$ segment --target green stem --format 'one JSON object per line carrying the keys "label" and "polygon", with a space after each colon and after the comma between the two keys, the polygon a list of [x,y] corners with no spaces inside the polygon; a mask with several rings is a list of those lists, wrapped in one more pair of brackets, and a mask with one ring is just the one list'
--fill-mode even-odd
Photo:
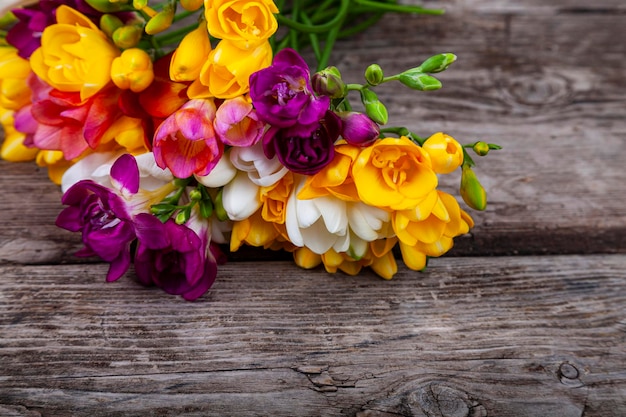
{"label": "green stem", "polygon": [[352,0],[357,4],[372,7],[373,9],[405,13],[415,13],[422,14],[439,15],[444,14],[445,11],[442,9],[428,9],[417,6],[409,6],[394,4],[383,3],[375,1],[369,0]]}
{"label": "green stem", "polygon": [[[313,33],[309,33],[308,35],[311,46],[315,55],[317,61],[320,62],[321,58],[320,43],[317,34]],[[307,14],[303,12],[301,15],[303,22],[307,24],[312,24],[310,19]]]}
{"label": "green stem", "polygon": [[198,27],[197,21],[196,23],[177,29],[160,36],[155,36],[156,40],[161,44],[165,45],[179,42],[184,36]]}
{"label": "green stem", "polygon": [[297,22],[280,14],[276,15],[276,17],[279,23],[297,31],[305,33],[319,33],[326,32],[341,24],[348,12],[350,4],[350,0],[341,0],[340,8],[336,16],[331,20],[323,24],[311,26]]}
{"label": "green stem", "polygon": [[317,70],[320,71],[325,68],[328,64],[334,45],[342,25],[342,20],[336,26],[331,29],[325,41],[324,49],[321,56],[319,61]]}

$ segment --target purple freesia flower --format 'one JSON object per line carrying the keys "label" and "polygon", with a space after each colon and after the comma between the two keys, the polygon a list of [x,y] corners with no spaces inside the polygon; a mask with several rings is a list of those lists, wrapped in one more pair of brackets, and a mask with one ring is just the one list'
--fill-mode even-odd
{"label": "purple freesia flower", "polygon": [[380,127],[365,114],[357,112],[345,112],[337,115],[341,118],[341,136],[350,144],[356,146],[365,147],[370,145],[378,139],[380,134]]}
{"label": "purple freesia flower", "polygon": [[[91,180],[83,180],[76,183],[65,192],[62,198],[62,203],[69,206],[60,213],[56,220],[56,225],[72,232],[81,232],[84,246],[76,255],[85,257],[97,256],[110,263],[110,267],[106,277],[107,281],[115,281],[123,275],[130,265],[130,245],[136,238],[135,227],[133,223],[132,215],[126,202],[118,193]],[[139,171],[135,159],[127,154],[120,157],[111,168],[111,179],[114,186],[123,194],[134,194],[138,192],[139,186]]]}
{"label": "purple freesia flower", "polygon": [[[155,217],[148,214],[142,213],[137,215],[135,219],[137,228],[138,243],[134,263],[137,276],[142,284],[149,285],[154,284],[168,293],[181,296],[187,300],[195,300],[206,292],[211,286],[215,280],[217,272],[217,264],[212,247],[209,243],[209,234],[208,227],[201,227],[198,234],[189,227],[175,223],[171,218],[163,224]],[[193,223],[194,219],[190,219],[188,223]]]}
{"label": "purple freesia flower", "polygon": [[317,122],[313,131],[306,136],[301,136],[298,130],[290,128],[286,129],[270,128],[263,137],[263,144],[265,155],[271,160],[275,155],[283,165],[293,172],[305,175],[312,175],[318,172],[325,166],[331,162],[334,156],[334,144],[339,136],[341,125],[340,119],[331,111],[327,111],[323,119]]}
{"label": "purple freesia flower", "polygon": [[284,49],[277,53],[271,66],[254,73],[250,76],[250,97],[260,119],[274,127],[281,128],[295,128],[294,133],[303,136],[307,135],[317,128],[317,124],[329,108],[330,98],[325,96],[319,98],[313,94],[310,82],[310,73],[307,64],[297,52],[291,49]]}

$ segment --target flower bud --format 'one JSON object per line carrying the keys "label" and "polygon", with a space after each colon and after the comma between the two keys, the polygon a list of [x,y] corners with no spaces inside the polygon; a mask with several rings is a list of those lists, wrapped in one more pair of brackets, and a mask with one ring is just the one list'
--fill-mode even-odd
{"label": "flower bud", "polygon": [[365,114],[356,112],[343,112],[338,114],[342,121],[341,128],[341,136],[351,145],[364,147],[368,146],[378,139],[380,132],[380,127]]}
{"label": "flower bud", "polygon": [[133,0],[132,3],[134,9],[141,10],[147,7],[148,3],[148,0]]}
{"label": "flower bud", "polygon": [[113,41],[118,48],[123,49],[127,49],[135,47],[139,42],[143,33],[143,31],[141,27],[133,25],[127,26],[122,26],[118,28],[113,32],[112,37]]}
{"label": "flower bud", "polygon": [[145,32],[150,35],[153,35],[164,31],[168,29],[172,24],[175,14],[175,10],[171,7],[166,6],[163,10],[159,12],[148,21],[145,27]]}
{"label": "flower bud", "polygon": [[434,77],[419,71],[419,68],[415,68],[404,72],[399,75],[399,81],[406,86],[415,90],[424,91],[428,91],[440,89],[442,85],[440,81]]}
{"label": "flower bud", "polygon": [[132,48],[126,50],[118,57],[113,60],[111,67],[111,79],[116,86],[121,89],[129,89],[134,92],[140,92],[146,89],[152,82],[154,78],[153,64],[147,52],[137,48]]}
{"label": "flower bud", "polygon": [[486,142],[482,141],[478,141],[473,145],[473,149],[476,154],[480,156],[484,156],[487,155],[490,149],[489,145]]}
{"label": "flower bud", "polygon": [[448,174],[455,170],[462,164],[464,159],[462,146],[452,137],[443,133],[439,132],[434,134],[425,141],[422,147],[429,155],[430,157],[433,169],[436,173],[443,174]]}
{"label": "flower bud", "polygon": [[185,10],[193,12],[199,9],[203,6],[204,2],[204,0],[180,0],[179,2],[180,4]]}
{"label": "flower bud", "polygon": [[361,100],[365,108],[366,114],[375,122],[382,125],[386,124],[388,120],[388,113],[386,108],[379,100],[375,92],[367,88],[363,88],[365,89],[360,90],[361,96]]}
{"label": "flower bud", "polygon": [[365,74],[365,78],[368,83],[373,86],[379,85],[383,80],[384,76],[382,68],[377,64],[370,64],[366,69]]}
{"label": "flower bud", "polygon": [[100,29],[109,37],[112,38],[114,32],[118,29],[124,26],[124,24],[121,19],[114,15],[110,14],[105,14],[101,16],[99,24]]}
{"label": "flower bud", "polygon": [[426,73],[436,73],[441,72],[448,68],[449,65],[456,61],[456,55],[449,53],[444,53],[433,56],[429,58],[425,61],[418,67],[421,72]]}
{"label": "flower bud", "polygon": [[189,196],[190,200],[195,201],[200,201],[202,198],[202,194],[198,189],[194,189],[189,192]]}
{"label": "flower bud", "polygon": [[306,247],[297,248],[293,253],[295,264],[304,269],[311,269],[316,267],[322,263],[322,259],[321,255],[315,253]]}
{"label": "flower bud", "polygon": [[481,211],[485,209],[487,204],[487,196],[484,189],[478,180],[473,170],[467,165],[463,165],[460,189],[460,194],[467,205],[472,208]]}
{"label": "flower bud", "polygon": [[128,0],[118,0],[114,1],[106,0],[85,0],[85,2],[96,10],[102,13],[113,13],[122,11],[131,9],[127,6]]}
{"label": "flower bud", "polygon": [[312,82],[312,87],[315,93],[322,96],[327,96],[331,98],[341,98],[346,96],[347,92],[347,88],[341,77],[339,70],[335,67],[327,67],[327,68],[317,73],[313,74],[311,82]]}
{"label": "flower bud", "polygon": [[219,221],[224,221],[228,220],[228,215],[224,207],[223,202],[223,188],[220,188],[214,200],[214,209],[216,216]]}

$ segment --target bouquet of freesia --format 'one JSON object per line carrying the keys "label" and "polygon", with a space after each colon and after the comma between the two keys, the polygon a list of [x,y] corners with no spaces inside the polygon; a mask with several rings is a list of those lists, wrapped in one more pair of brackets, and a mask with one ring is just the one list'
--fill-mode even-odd
{"label": "bouquet of freesia", "polygon": [[[388,280],[397,272],[396,254],[413,270],[423,270],[429,257],[441,256],[452,247],[454,237],[467,233],[474,223],[453,196],[438,189],[438,177],[461,169],[460,195],[469,207],[484,210],[487,196],[475,175],[469,149],[481,156],[500,146],[479,142],[462,145],[441,131],[423,138],[403,127],[387,127],[388,113],[375,91],[379,85],[394,82],[417,91],[437,90],[442,84],[432,75],[444,70],[457,58],[451,53],[438,54],[399,74],[388,75],[375,63],[365,69],[363,84],[346,82],[337,68],[327,65],[335,40],[363,30],[387,11],[437,14],[442,12],[388,1],[356,0],[294,1],[172,0],[150,5],[147,0],[20,0],[3,10],[0,55],[0,118],[5,134],[1,158],[14,161],[36,160],[63,189],[62,203],[67,206],[58,216],[57,226],[81,234],[84,247],[77,256],[98,257],[110,264],[106,280],[117,281],[133,263],[138,280],[145,284],[153,284],[190,300],[202,296],[214,282],[225,245],[232,252],[245,245],[292,252],[296,264],[307,269],[323,264],[327,271],[356,274],[365,266]],[[316,60],[314,73],[300,54],[305,47]],[[352,108],[356,99],[361,112]]]}

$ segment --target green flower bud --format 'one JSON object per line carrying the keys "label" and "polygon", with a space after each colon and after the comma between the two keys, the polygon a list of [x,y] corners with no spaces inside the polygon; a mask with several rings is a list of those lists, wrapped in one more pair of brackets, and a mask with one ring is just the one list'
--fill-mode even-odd
{"label": "green flower bud", "polygon": [[121,49],[127,49],[135,47],[139,42],[143,34],[143,30],[140,26],[131,25],[129,26],[123,26],[117,29],[113,32],[112,39],[115,45]]}
{"label": "green flower bud", "polygon": [[316,94],[330,97],[331,98],[342,98],[346,96],[347,92],[347,87],[341,78],[341,75],[339,71],[336,67],[327,67],[327,68],[312,75],[311,83],[312,81],[312,87]]}
{"label": "green flower bud", "polygon": [[368,83],[373,86],[379,85],[383,81],[384,75],[382,68],[377,64],[372,64],[367,67],[365,74],[365,78]]}
{"label": "green flower bud", "polygon": [[224,221],[228,220],[228,216],[223,206],[222,198],[223,190],[224,189],[220,189],[215,199],[214,204],[214,208],[216,216],[217,217],[219,221]]}
{"label": "green flower bud", "polygon": [[428,91],[440,89],[442,86],[441,82],[436,78],[422,72],[421,72],[416,68],[404,72],[399,75],[399,81],[403,84],[415,90],[424,91]]}
{"label": "green flower bud", "polygon": [[171,7],[166,6],[163,10],[159,12],[148,21],[145,27],[145,32],[150,35],[153,35],[162,32],[166,30],[172,25],[175,14],[175,10]]}
{"label": "green flower bud", "polygon": [[132,1],[133,7],[137,10],[141,10],[148,6],[148,0],[134,0]]}
{"label": "green flower bud", "polygon": [[189,198],[193,201],[200,201],[202,198],[202,194],[198,189],[194,189],[189,192]]}
{"label": "green flower bud", "polygon": [[191,208],[186,206],[183,210],[179,211],[175,218],[175,222],[180,225],[186,223],[189,218],[190,218],[191,212]]}
{"label": "green flower bud", "polygon": [[112,13],[131,10],[127,5],[128,1],[126,0],[119,0],[114,2],[107,0],[85,0],[86,3],[98,11],[102,13]]}
{"label": "green flower bud", "polygon": [[473,170],[468,165],[464,165],[462,171],[461,183],[460,188],[460,193],[463,199],[468,206],[476,210],[485,210],[487,203],[487,196],[484,189],[478,180]]}
{"label": "green flower bud", "polygon": [[473,149],[476,154],[480,156],[483,156],[487,155],[490,149],[489,144],[486,144],[488,143],[482,141],[478,141],[473,145]]}
{"label": "green flower bud", "polygon": [[101,16],[99,24],[100,29],[109,37],[112,38],[114,32],[118,29],[124,26],[124,24],[121,19],[114,15],[109,14],[105,14]]}
{"label": "green flower bud", "polygon": [[387,123],[388,119],[388,113],[386,108],[379,100],[375,92],[368,88],[364,88],[360,90],[361,100],[365,108],[365,111],[369,118],[373,120],[376,123],[383,125]]}
{"label": "green flower bud", "polygon": [[418,68],[421,72],[428,73],[436,73],[441,72],[448,68],[449,65],[456,61],[456,55],[449,53],[444,53],[433,56],[429,58],[421,64]]}

